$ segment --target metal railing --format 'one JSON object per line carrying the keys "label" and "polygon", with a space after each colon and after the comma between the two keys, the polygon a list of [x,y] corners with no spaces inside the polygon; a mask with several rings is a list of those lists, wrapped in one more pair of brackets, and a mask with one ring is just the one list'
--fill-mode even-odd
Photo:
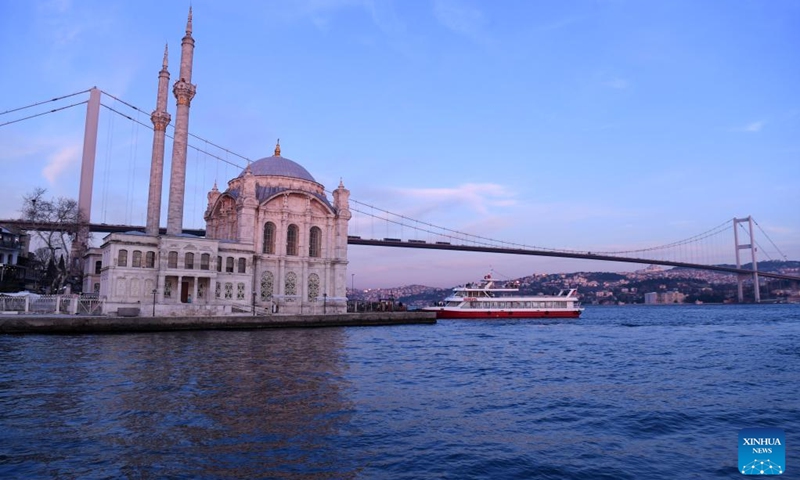
{"label": "metal railing", "polygon": [[40,295],[33,294],[25,296],[12,296],[0,295],[0,312],[34,313],[39,314],[70,314],[93,315],[102,315],[104,311],[105,299],[94,296],[68,295]]}

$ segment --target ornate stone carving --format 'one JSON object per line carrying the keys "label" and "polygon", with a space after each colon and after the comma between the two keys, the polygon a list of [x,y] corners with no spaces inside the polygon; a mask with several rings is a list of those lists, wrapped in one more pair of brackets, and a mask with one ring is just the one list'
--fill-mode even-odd
{"label": "ornate stone carving", "polygon": [[190,106],[191,101],[195,95],[196,91],[196,86],[191,84],[187,82],[183,79],[178,80],[173,87],[173,93],[177,100],[177,105],[181,105]]}
{"label": "ornate stone carving", "polygon": [[151,115],[151,120],[153,124],[156,131],[165,131],[167,126],[171,122],[171,117],[169,113],[164,111],[154,111]]}

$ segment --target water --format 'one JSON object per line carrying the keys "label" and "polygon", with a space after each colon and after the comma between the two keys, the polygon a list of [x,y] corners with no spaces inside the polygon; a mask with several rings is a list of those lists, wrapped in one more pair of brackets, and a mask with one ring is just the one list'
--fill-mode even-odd
{"label": "water", "polygon": [[737,434],[742,427],[775,427],[785,429],[788,444],[784,478],[800,477],[800,305],[738,306],[589,307],[578,321],[442,321],[434,326],[415,326],[63,336],[0,336],[0,478],[312,478],[358,479],[481,478],[608,479],[741,478],[737,470]]}

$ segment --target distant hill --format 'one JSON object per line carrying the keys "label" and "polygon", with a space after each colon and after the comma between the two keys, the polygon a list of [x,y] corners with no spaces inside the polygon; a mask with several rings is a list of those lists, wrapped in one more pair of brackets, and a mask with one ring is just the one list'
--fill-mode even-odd
{"label": "distant hill", "polygon": [[[651,266],[634,272],[588,272],[533,274],[515,279],[503,279],[507,281],[519,281],[520,293],[529,295],[554,294],[563,288],[577,288],[583,302],[590,303],[642,303],[644,292],[679,291],[685,294],[687,302],[701,301],[719,303],[732,300],[736,294],[736,274],[684,268],[663,268]],[[452,292],[452,288],[443,289],[418,285],[410,285],[388,289],[372,289],[348,293],[348,297],[368,301],[376,301],[382,298],[394,298],[410,307],[419,307],[432,305],[442,300]],[[785,261],[767,260],[758,263],[758,270],[762,272],[781,273],[800,276],[800,261]],[[798,294],[784,284],[766,281],[763,286],[761,299],[790,297]],[[752,265],[748,263],[741,268],[750,269]],[[734,268],[736,265],[720,265]]]}
{"label": "distant hill", "polygon": [[[758,271],[776,273],[786,269],[800,269],[800,261],[791,261],[769,260],[757,262],[758,267]],[[748,269],[752,269],[752,262],[743,264],[741,268]],[[736,268],[736,265],[730,264],[723,264],[718,266],[733,268]]]}

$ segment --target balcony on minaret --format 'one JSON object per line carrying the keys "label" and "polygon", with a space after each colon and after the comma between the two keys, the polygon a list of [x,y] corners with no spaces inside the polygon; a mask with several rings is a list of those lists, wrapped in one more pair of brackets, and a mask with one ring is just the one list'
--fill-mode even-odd
{"label": "balcony on minaret", "polygon": [[189,106],[191,101],[196,93],[196,86],[191,84],[187,82],[182,78],[174,84],[173,89],[173,93],[177,100],[177,105],[182,105]]}

